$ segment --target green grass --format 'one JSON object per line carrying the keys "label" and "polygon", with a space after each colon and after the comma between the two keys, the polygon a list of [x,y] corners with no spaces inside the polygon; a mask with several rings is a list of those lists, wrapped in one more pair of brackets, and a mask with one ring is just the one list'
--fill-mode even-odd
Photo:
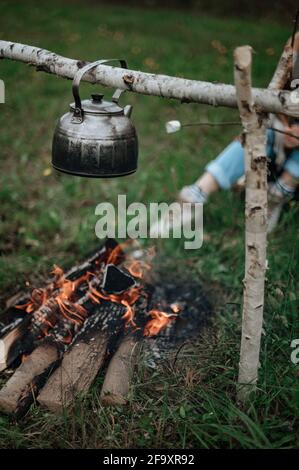
{"label": "green grass", "polygon": [[[248,407],[241,409],[235,403],[235,386],[239,355],[241,319],[242,281],[244,266],[243,234],[244,230],[243,201],[233,193],[223,192],[212,197],[204,212],[205,242],[199,251],[184,251],[181,241],[158,242],[158,261],[189,270],[206,285],[212,299],[216,298],[214,325],[194,345],[184,349],[175,365],[171,361],[153,373],[140,366],[128,407],[111,410],[102,408],[99,402],[100,376],[88,395],[77,402],[76,410],[59,418],[34,407],[20,424],[14,423],[0,414],[0,447],[20,448],[63,447],[196,447],[289,448],[298,446],[298,367],[290,362],[291,341],[298,337],[298,206],[292,202],[279,227],[269,240],[265,319],[258,392]],[[56,119],[67,110],[71,97],[71,82],[33,70],[21,63],[1,61],[0,78],[6,82],[6,105],[0,105],[0,210],[1,220],[0,299],[3,305],[6,298],[24,287],[26,280],[36,284],[48,273],[54,263],[67,267],[99,243],[94,233],[96,203],[116,200],[117,194],[126,194],[129,201],[170,201],[181,186],[194,180],[206,165],[235,135],[236,128],[194,128],[169,137],[164,132],[164,122],[174,117],[186,122],[200,120],[237,120],[237,111],[209,107],[129,94],[122,101],[134,105],[134,118],[140,141],[139,171],[133,176],[109,181],[79,179],[49,173],[51,154],[51,140]],[[144,10],[81,4],[76,9],[66,2],[53,1],[43,10],[37,2],[17,2],[1,1],[1,23],[0,38],[40,46],[69,57],[91,60],[109,57],[126,57],[131,68],[197,79],[231,83],[233,79],[232,52],[235,47],[246,43],[254,47],[253,81],[255,86],[267,86],[289,32],[287,28],[269,20],[225,19],[174,11]],[[225,48],[221,54],[212,44],[217,39]],[[93,88],[85,83],[81,89],[87,96]]]}

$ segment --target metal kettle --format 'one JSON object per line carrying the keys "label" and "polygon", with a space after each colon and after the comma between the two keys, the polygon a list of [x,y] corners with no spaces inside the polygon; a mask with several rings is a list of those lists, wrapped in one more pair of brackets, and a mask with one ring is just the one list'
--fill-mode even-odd
{"label": "metal kettle", "polygon": [[[96,61],[85,66],[77,72],[73,80],[72,89],[75,102],[70,105],[70,111],[60,118],[54,133],[52,148],[52,164],[54,168],[62,172],[78,176],[93,177],[116,177],[128,175],[135,172],[137,168],[138,148],[138,142],[135,128],[130,118],[132,106],[128,105],[123,108],[117,103],[124,90],[117,89],[112,98],[112,102],[105,101],[103,94],[92,94],[91,98],[81,102],[79,91],[80,81],[85,73],[98,65],[118,59]],[[128,68],[125,60],[119,60],[123,68]]]}

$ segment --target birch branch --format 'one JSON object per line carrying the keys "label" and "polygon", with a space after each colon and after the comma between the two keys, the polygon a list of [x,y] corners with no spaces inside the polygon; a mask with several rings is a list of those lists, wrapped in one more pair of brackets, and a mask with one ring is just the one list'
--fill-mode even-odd
{"label": "birch branch", "polygon": [[284,88],[291,74],[292,69],[293,53],[293,48],[291,45],[291,40],[289,39],[285,46],[271,81],[267,89],[274,90],[278,90]]}
{"label": "birch branch", "polygon": [[[185,102],[201,103],[216,106],[224,106],[237,109],[236,91],[234,85],[220,84],[186,79],[164,75],[153,74],[113,67],[106,65],[101,65],[84,75],[83,81],[100,84],[110,87],[118,88],[141,94],[175,99]],[[72,79],[78,70],[89,62],[67,58],[41,48],[5,41],[0,41],[0,59],[8,59],[20,61],[36,67],[37,71],[42,71],[65,78]],[[292,103],[290,92],[281,90],[277,91],[255,88],[252,91],[255,104],[264,112],[281,113],[299,117],[299,106]]]}
{"label": "birch branch", "polygon": [[260,119],[254,108],[254,101],[251,86],[251,72],[252,50],[248,45],[236,49],[234,53],[234,74],[239,110],[244,129],[245,166],[246,184],[245,223],[245,272],[243,298],[242,334],[239,371],[239,378],[238,399],[244,402],[256,385],[258,374],[260,347],[263,318],[264,296],[264,289],[266,262],[267,225],[267,164],[265,140],[265,126],[264,119]]}

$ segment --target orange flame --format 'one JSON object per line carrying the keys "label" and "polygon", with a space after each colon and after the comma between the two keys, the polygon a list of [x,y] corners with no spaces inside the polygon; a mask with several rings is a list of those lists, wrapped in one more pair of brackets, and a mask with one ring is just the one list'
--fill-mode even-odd
{"label": "orange flame", "polygon": [[22,363],[26,361],[26,359],[27,361],[30,355],[28,354],[22,354],[21,359],[21,361]]}
{"label": "orange flame", "polygon": [[59,272],[60,278],[57,282],[60,287],[59,292],[55,299],[63,316],[68,320],[72,322],[76,325],[81,325],[84,321],[87,315],[87,310],[72,300],[74,294],[79,286],[84,282],[88,282],[90,278],[93,273],[87,272],[74,281],[69,280],[65,278],[64,274],[62,269],[56,266],[54,271]]}
{"label": "orange flame", "polygon": [[120,304],[126,307],[126,310],[122,318],[126,321],[126,326],[130,325],[135,328],[136,324],[134,320],[135,312],[132,307],[140,296],[141,287],[133,287],[121,294],[104,294],[95,288],[89,285],[89,295],[90,299],[97,303],[100,303],[100,299],[108,300],[109,301]]}
{"label": "orange flame", "polygon": [[33,290],[31,294],[30,299],[27,303],[14,306],[18,309],[24,310],[28,313],[31,313],[37,309],[44,304],[47,300],[49,296],[49,294],[48,289],[37,288]]}
{"label": "orange flame", "polygon": [[176,317],[176,315],[169,314],[165,312],[157,310],[151,310],[148,314],[152,316],[152,320],[148,321],[144,329],[144,336],[155,336],[159,334],[161,330],[165,329],[171,321],[173,321]]}
{"label": "orange flame", "polygon": [[[93,273],[87,272],[73,281],[66,279],[63,269],[56,265],[55,264],[52,273],[55,277],[54,281],[49,284],[46,289],[34,289],[31,294],[30,300],[25,304],[16,306],[16,308],[25,310],[28,313],[34,313],[36,321],[40,323],[43,337],[49,335],[49,330],[53,328],[57,320],[54,320],[54,324],[44,315],[39,312],[39,308],[43,306],[52,294],[55,294],[54,300],[58,304],[59,310],[65,319],[66,319],[74,325],[81,326],[85,319],[88,313],[86,309],[78,304],[76,302],[74,298],[78,287],[83,283],[89,281]],[[65,342],[69,343],[71,339],[65,337]],[[57,296],[55,293],[57,290]]]}
{"label": "orange flame", "polygon": [[145,272],[151,268],[151,265],[143,261],[137,260],[135,260],[129,263],[125,263],[125,267],[130,273],[130,274],[136,278],[140,278],[140,279],[144,277]]}
{"label": "orange flame", "polygon": [[119,244],[114,248],[108,257],[106,264],[117,264],[122,255],[122,251],[124,244]]}
{"label": "orange flame", "polygon": [[51,272],[54,276],[58,278],[58,280],[63,277],[64,277],[64,273],[63,269],[58,266],[54,264],[53,269]]}

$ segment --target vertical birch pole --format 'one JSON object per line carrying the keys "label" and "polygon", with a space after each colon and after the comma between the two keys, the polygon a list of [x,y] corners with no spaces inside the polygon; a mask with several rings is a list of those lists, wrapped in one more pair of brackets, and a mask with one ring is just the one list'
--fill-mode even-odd
{"label": "vertical birch pole", "polygon": [[246,197],[245,206],[245,271],[243,300],[242,334],[238,383],[238,399],[243,402],[248,398],[250,392],[255,388],[258,375],[261,335],[263,322],[264,292],[266,261],[267,227],[267,169],[265,124],[263,118],[256,113],[253,100],[251,86],[251,75],[252,49],[248,46],[235,48],[234,57],[234,76],[239,110],[244,130],[243,139],[245,154]]}

